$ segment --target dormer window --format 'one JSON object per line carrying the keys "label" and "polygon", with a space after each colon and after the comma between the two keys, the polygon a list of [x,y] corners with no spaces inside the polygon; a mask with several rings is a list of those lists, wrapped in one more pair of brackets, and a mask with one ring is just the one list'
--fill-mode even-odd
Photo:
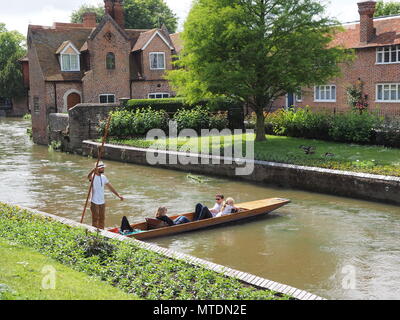
{"label": "dormer window", "polygon": [[55,54],[59,54],[59,57],[61,69],[62,72],[79,72],[80,70],[80,53],[73,44],[73,43],[69,41],[65,41],[59,48]]}
{"label": "dormer window", "polygon": [[61,57],[61,70],[65,72],[72,71],[80,71],[79,60],[79,55],[75,54],[62,54]]}

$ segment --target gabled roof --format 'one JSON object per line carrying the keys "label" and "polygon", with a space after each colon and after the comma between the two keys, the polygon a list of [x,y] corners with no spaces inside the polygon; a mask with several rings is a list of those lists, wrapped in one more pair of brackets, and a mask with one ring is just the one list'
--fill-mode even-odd
{"label": "gabled roof", "polygon": [[141,33],[132,50],[132,52],[138,51],[141,50],[145,50],[154,38],[158,35],[171,50],[174,50],[174,47],[170,41],[168,41],[167,37],[161,33],[163,32],[158,29],[152,29],[152,30],[142,33]]}
{"label": "gabled roof", "polygon": [[81,54],[80,53],[73,43],[69,40],[65,41],[64,41],[58,49],[57,48],[56,54],[59,54],[64,53],[70,46],[77,54]]}
{"label": "gabled roof", "polygon": [[59,61],[56,53],[61,47],[65,48],[66,41],[69,41],[73,43],[75,47],[80,48],[86,41],[92,30],[88,28],[80,28],[76,27],[72,28],[65,28],[61,27],[59,28],[38,26],[30,25],[28,31],[28,40],[37,53],[39,63],[46,81],[80,81],[82,76],[81,72],[61,72]]}
{"label": "gabled roof", "polygon": [[91,34],[89,38],[91,40],[93,40],[102,29],[107,22],[110,22],[120,33],[126,40],[129,40],[129,38],[127,34],[124,29],[121,28],[112,17],[108,14],[106,14],[103,18],[101,22],[97,26]]}
{"label": "gabled roof", "polygon": [[400,16],[388,16],[390,17],[374,18],[374,26],[376,29],[376,35],[367,43],[360,43],[360,24],[358,21],[352,23],[344,24],[345,31],[338,33],[332,43],[334,45],[341,45],[347,48],[357,48],[376,47],[389,45],[400,44]]}
{"label": "gabled roof", "polygon": [[180,37],[180,33],[173,33],[175,34],[171,34],[170,37],[174,47],[175,47],[176,52],[178,55],[181,51],[183,47],[183,43]]}

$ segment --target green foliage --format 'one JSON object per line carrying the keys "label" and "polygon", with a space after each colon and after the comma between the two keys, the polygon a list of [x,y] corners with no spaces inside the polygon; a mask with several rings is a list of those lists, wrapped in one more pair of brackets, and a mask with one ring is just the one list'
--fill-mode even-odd
{"label": "green foliage", "polygon": [[[133,111],[125,110],[118,110],[111,113],[112,117],[109,130],[109,136],[123,138],[132,137],[145,136],[149,130],[157,128],[158,129],[167,130],[168,126],[168,114],[166,114],[164,110],[154,110],[150,107],[146,108],[140,108]],[[103,137],[107,120],[100,122],[99,128],[99,132]]]}
{"label": "green foliage", "polygon": [[[124,0],[125,18],[125,27],[128,29],[147,29],[160,28],[164,23],[171,34],[172,33],[176,32],[178,22],[178,18],[163,0]],[[71,14],[71,23],[82,23],[83,19],[83,14],[87,12],[95,12],[97,16],[97,22],[101,21],[105,14],[104,4],[103,3],[96,6],[85,4]]]}
{"label": "green foliage", "polygon": [[26,50],[24,44],[25,39],[23,35],[16,31],[7,31],[4,24],[0,24],[0,97],[7,98],[12,98],[22,96],[25,92],[21,68],[20,63],[17,61],[26,54]]}
{"label": "green foliage", "polygon": [[24,120],[32,120],[32,115],[28,113],[29,114],[25,114],[23,117]]}
{"label": "green foliage", "polygon": [[125,10],[126,28],[132,28],[145,29],[160,28],[164,23],[170,33],[175,33],[178,25],[178,19],[176,15],[168,6],[164,0],[125,0],[124,3]]}
{"label": "green foliage", "polygon": [[[89,234],[81,229],[70,227],[41,216],[35,215],[27,211],[0,203],[0,236],[36,250],[43,254],[77,270],[99,278],[129,293],[135,294],[141,298],[158,300],[167,299],[191,299],[195,300],[206,299],[225,299],[229,300],[246,299],[262,299],[266,300],[279,299],[273,292],[266,290],[259,290],[243,285],[237,280],[231,279],[200,267],[193,266],[182,261],[174,260],[140,248],[134,242],[124,242],[106,239],[99,235]],[[280,299],[289,299],[286,295]]]}
{"label": "green foliage", "polygon": [[383,1],[378,1],[376,4],[376,8],[374,16],[376,17],[392,15],[400,14],[400,3],[396,1],[385,2]]}
{"label": "green foliage", "polygon": [[356,83],[346,88],[349,106],[355,110],[359,111],[361,113],[368,108],[369,104],[368,103],[368,95],[364,95],[364,83],[360,80],[359,79]]}
{"label": "green foliage", "polygon": [[373,130],[379,126],[381,119],[372,113],[364,112],[360,114],[356,111],[353,111],[342,114],[339,114],[332,117],[331,126],[329,130],[329,136],[335,141],[345,142],[366,143],[371,143],[373,136]]}
{"label": "green foliage", "polygon": [[320,84],[340,74],[339,63],[351,60],[353,56],[342,48],[329,45],[338,29],[333,27],[337,22],[325,16],[324,7],[318,0],[275,0],[267,1],[261,0],[249,1],[227,0],[198,0],[194,4],[185,23],[182,35],[183,48],[175,70],[169,72],[168,77],[178,94],[192,100],[208,97],[224,95],[238,101],[245,102],[254,109],[257,117],[257,140],[265,140],[263,109],[269,110],[273,101],[288,92],[295,92],[300,88]]}
{"label": "green foliage", "polygon": [[91,12],[96,13],[96,23],[100,23],[105,14],[105,12],[104,5],[100,5],[96,6],[94,5],[82,4],[80,8],[72,12],[70,20],[71,18],[71,23],[82,23],[83,21],[83,15],[86,13]]}
{"label": "green foliage", "polygon": [[[280,110],[266,116],[266,127],[271,129],[273,134],[286,136],[338,141],[339,142],[364,143],[374,143],[374,131],[379,128],[382,122],[382,118],[373,113],[367,112],[360,113],[357,109],[345,113],[333,114],[318,112],[313,112],[309,107],[303,108],[284,110]],[[250,118],[249,121],[254,123],[254,118]]]}
{"label": "green foliage", "polygon": [[125,109],[128,110],[135,110],[141,108],[150,107],[155,110],[164,110],[170,113],[174,113],[183,108],[188,109],[193,108],[194,106],[187,104],[183,98],[170,98],[166,99],[135,99],[129,100]]}
{"label": "green foliage", "polygon": [[267,115],[266,119],[266,123],[270,125],[274,134],[296,137],[327,139],[327,135],[329,127],[330,117],[323,113],[313,112],[310,108],[306,107],[305,109],[298,109],[280,110],[274,113]]}

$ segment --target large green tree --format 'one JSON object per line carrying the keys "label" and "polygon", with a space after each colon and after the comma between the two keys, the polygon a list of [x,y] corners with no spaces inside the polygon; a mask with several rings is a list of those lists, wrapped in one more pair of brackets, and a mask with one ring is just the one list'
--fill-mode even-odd
{"label": "large green tree", "polygon": [[390,1],[391,2],[378,1],[376,5],[375,17],[385,16],[392,15],[400,14],[400,2]]}
{"label": "large green tree", "polygon": [[0,97],[7,98],[11,98],[21,96],[25,91],[23,84],[22,73],[20,63],[17,61],[26,54],[25,44],[25,39],[23,35],[16,31],[8,31],[4,24],[0,23]]}
{"label": "large green tree", "polygon": [[261,141],[266,140],[264,126],[265,116],[264,112],[270,110],[273,100],[289,92],[296,92],[302,87],[310,87],[317,84],[324,84],[327,80],[340,74],[340,63],[348,60],[349,56],[344,49],[330,44],[338,28],[333,26],[338,23],[324,14],[325,8],[318,1],[312,0],[196,0],[185,23],[182,35],[183,43],[183,51],[177,64],[179,68],[169,73],[168,77],[179,94],[185,96],[192,101],[209,96],[223,95],[246,103],[253,108],[257,117],[256,140]]}
{"label": "large green tree", "polygon": [[[131,29],[147,29],[158,28],[164,23],[170,32],[175,32],[178,24],[178,19],[174,12],[167,5],[164,0],[125,0],[124,3],[126,28]],[[71,23],[81,23],[83,20],[83,14],[87,12],[96,12],[98,23],[104,15],[104,6],[102,5],[97,6],[83,5],[80,8],[72,13],[71,18]]]}

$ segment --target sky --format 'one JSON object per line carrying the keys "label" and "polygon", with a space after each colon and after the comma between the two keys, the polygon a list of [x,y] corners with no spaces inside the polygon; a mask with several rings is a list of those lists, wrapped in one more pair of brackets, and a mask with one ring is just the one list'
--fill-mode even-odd
{"label": "sky", "polygon": [[[47,25],[51,26],[55,22],[69,22],[71,13],[83,4],[89,4],[93,5],[102,4],[103,0],[70,0],[66,1],[54,0],[30,0],[8,1],[6,7],[4,4],[7,0],[0,0],[3,4],[0,13],[0,23],[5,23],[8,30],[17,30],[26,36],[28,24]],[[327,11],[328,15],[336,18],[342,22],[351,22],[359,19],[357,4],[361,0],[320,0],[327,5]],[[191,7],[192,0],[165,0],[168,5],[177,15],[179,19],[179,31],[181,31],[183,23]]]}

